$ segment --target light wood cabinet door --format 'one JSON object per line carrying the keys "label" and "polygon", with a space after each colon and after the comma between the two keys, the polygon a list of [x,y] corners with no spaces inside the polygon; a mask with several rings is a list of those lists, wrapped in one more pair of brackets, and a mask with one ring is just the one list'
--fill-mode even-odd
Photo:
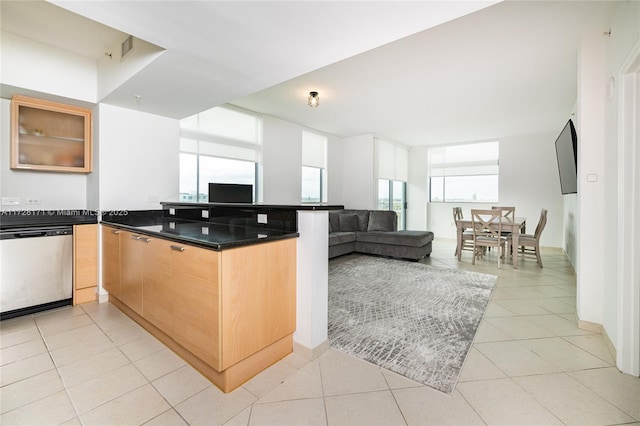
{"label": "light wood cabinet door", "polygon": [[98,279],[98,224],[85,224],[83,225],[74,225],[73,236],[73,253],[74,265],[73,270],[74,292],[74,305],[96,300],[96,294]]}
{"label": "light wood cabinet door", "polygon": [[143,269],[142,280],[143,317],[170,336],[174,336],[174,315],[173,311],[174,297],[174,292],[170,278],[171,265],[170,242],[162,239],[142,235],[139,241],[143,252],[142,258],[144,262],[139,266]]}
{"label": "light wood cabinet door", "polygon": [[102,285],[105,290],[118,299],[121,297],[120,284],[120,230],[109,226],[101,225],[102,243]]}
{"label": "light wood cabinet door", "polygon": [[139,315],[142,315],[143,295],[142,279],[143,275],[143,250],[145,247],[140,241],[141,235],[126,231],[122,231],[120,235],[120,264],[121,268],[120,293],[120,300]]}
{"label": "light wood cabinet door", "polygon": [[172,271],[171,278],[171,287],[174,293],[173,302],[175,340],[199,358],[207,363],[217,370],[221,370],[220,341],[220,305],[219,282],[218,276],[219,252],[177,243],[171,243],[170,247]]}
{"label": "light wood cabinet door", "polygon": [[222,327],[222,369],[226,368],[240,361],[295,331],[296,319],[296,239],[291,239],[221,251],[221,299],[222,313],[221,317]]}

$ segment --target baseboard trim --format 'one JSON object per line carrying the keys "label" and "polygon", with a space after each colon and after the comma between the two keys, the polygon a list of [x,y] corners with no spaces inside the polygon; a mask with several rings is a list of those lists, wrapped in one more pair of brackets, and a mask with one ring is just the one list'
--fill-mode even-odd
{"label": "baseboard trim", "polygon": [[578,328],[587,331],[595,333],[602,334],[603,330],[603,328],[601,324],[591,322],[578,319]]}
{"label": "baseboard trim", "polygon": [[293,341],[293,352],[297,354],[310,361],[316,359],[329,349],[330,345],[328,340],[325,340],[324,342],[312,349]]}
{"label": "baseboard trim", "polygon": [[578,328],[584,330],[600,334],[603,338],[606,346],[609,352],[612,356],[614,361],[617,366],[617,351],[605,328],[600,324],[587,321],[579,320],[578,318]]}
{"label": "baseboard trim", "polygon": [[255,353],[221,371],[199,358],[168,335],[116,298],[111,296],[108,301],[114,305],[193,367],[225,393],[231,392],[255,376],[291,353],[293,345],[293,333],[287,335]]}
{"label": "baseboard trim", "polygon": [[617,367],[617,351],[606,330],[603,326],[601,334],[603,337],[608,350],[612,356],[614,361]]}

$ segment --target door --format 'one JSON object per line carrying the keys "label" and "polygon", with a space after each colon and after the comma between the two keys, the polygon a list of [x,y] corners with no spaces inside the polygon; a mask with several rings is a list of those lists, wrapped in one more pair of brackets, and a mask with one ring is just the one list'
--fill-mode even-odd
{"label": "door", "polygon": [[121,299],[120,280],[120,237],[121,231],[117,229],[102,225],[101,227],[102,239],[102,286],[109,294],[118,299]]}
{"label": "door", "polygon": [[140,315],[142,315],[142,306],[143,302],[142,297],[143,246],[140,241],[141,236],[127,231],[122,231],[120,242],[121,277],[120,286],[120,298],[123,303]]}
{"label": "door", "polygon": [[407,205],[406,200],[406,183],[402,181],[396,181],[383,179],[379,179],[378,184],[378,209],[383,210],[391,210],[397,213],[398,220],[397,229],[403,231],[406,227],[406,210]]}

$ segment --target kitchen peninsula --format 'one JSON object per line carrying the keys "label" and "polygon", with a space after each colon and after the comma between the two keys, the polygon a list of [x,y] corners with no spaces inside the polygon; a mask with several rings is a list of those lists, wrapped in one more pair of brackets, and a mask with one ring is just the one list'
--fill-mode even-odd
{"label": "kitchen peninsula", "polygon": [[293,335],[296,328],[296,285],[299,274],[297,262],[298,212],[335,209],[343,207],[314,205],[299,206],[199,203],[164,203],[161,211],[113,212],[102,217],[102,234],[103,260],[102,285],[109,293],[109,300],[196,368],[225,392],[229,392],[293,351]]}

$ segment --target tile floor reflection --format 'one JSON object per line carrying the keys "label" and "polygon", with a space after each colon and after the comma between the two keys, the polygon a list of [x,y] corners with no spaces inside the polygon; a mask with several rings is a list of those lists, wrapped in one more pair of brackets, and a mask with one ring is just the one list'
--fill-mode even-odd
{"label": "tile floor reflection", "polygon": [[498,269],[491,255],[472,266],[465,251],[462,263],[453,258],[454,241],[437,240],[431,257],[422,261],[427,264],[471,270],[500,276],[453,395],[447,395],[332,349],[310,362],[293,353],[228,395],[223,393],[112,305],[94,303],[3,321],[0,336],[0,425],[279,425],[373,425],[594,424],[640,424],[640,379],[619,373],[601,335],[576,328],[575,312],[575,280],[571,266],[561,252],[547,249],[543,256],[544,269],[538,269],[534,260],[524,259],[517,271],[508,266]]}

